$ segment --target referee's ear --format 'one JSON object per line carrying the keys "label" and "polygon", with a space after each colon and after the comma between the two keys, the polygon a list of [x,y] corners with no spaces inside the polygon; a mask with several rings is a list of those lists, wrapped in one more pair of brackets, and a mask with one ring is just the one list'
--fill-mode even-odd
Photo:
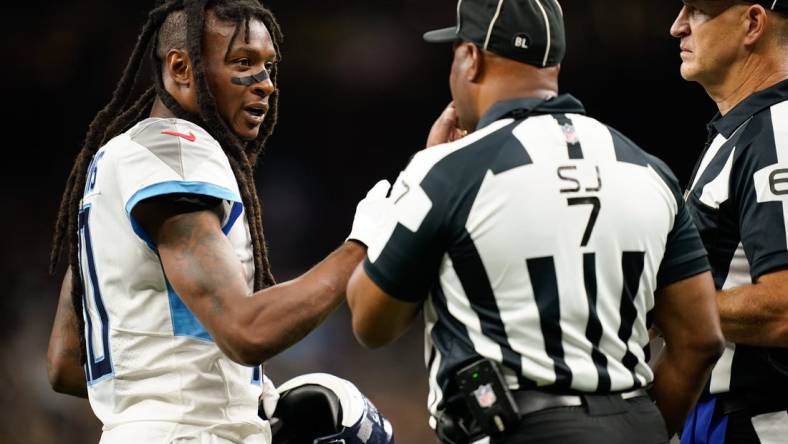
{"label": "referee's ear", "polygon": [[472,83],[477,83],[480,81],[484,65],[484,55],[482,49],[470,42],[462,42],[455,50],[455,62],[461,77],[465,80]]}
{"label": "referee's ear", "polygon": [[[748,7],[746,16],[748,25],[744,39],[744,44],[748,46],[757,44],[763,37],[766,33],[767,24],[770,18],[766,10],[762,5],[755,4]],[[778,18],[775,18],[775,22],[777,22]]]}

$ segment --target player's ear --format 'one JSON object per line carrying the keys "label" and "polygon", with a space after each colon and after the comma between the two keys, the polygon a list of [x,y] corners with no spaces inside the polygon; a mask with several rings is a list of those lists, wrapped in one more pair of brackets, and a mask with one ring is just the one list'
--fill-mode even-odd
{"label": "player's ear", "polygon": [[180,87],[187,87],[191,85],[193,80],[193,73],[192,64],[188,54],[185,50],[179,49],[171,49],[166,56],[164,68],[167,75]]}

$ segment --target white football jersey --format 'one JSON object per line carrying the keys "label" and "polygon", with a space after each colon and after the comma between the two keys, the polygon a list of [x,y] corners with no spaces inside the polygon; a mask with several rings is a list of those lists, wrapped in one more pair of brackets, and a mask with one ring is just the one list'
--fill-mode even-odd
{"label": "white football jersey", "polygon": [[88,361],[85,367],[90,403],[106,432],[123,425],[153,421],[170,422],[209,429],[234,442],[267,442],[270,435],[268,424],[258,417],[258,399],[262,392],[261,369],[242,366],[232,361],[222,353],[209,334],[168,283],[156,247],[130,214],[137,203],[156,196],[178,193],[215,197],[224,201],[226,211],[223,229],[245,269],[250,293],[253,289],[254,270],[251,241],[238,186],[227,157],[216,140],[200,127],[190,122],[177,119],[149,118],[115,138],[98,151],[90,166],[79,218],[81,276],[84,284],[84,319]]}

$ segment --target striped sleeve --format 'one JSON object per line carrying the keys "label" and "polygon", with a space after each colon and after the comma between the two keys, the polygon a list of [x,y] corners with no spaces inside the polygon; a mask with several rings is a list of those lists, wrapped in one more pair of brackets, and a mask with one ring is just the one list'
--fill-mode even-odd
{"label": "striped sleeve", "polygon": [[749,263],[751,277],[754,281],[766,273],[788,267],[788,124],[782,124],[782,128],[777,128],[780,122],[785,122],[788,117],[788,101],[772,108],[771,115],[763,118],[753,119],[748,130],[757,135],[748,146],[738,147],[731,174],[731,183],[732,193],[738,213],[738,221],[742,244]]}
{"label": "striped sleeve", "polygon": [[364,263],[364,268],[368,275],[381,289],[394,298],[408,302],[419,302],[425,299],[431,283],[437,273],[446,246],[441,241],[444,226],[441,202],[429,197],[420,184],[423,174],[419,171],[424,169],[417,156],[407,169],[401,173],[393,187],[391,195],[395,200],[395,210],[390,226],[389,234],[380,238],[368,248],[368,255]]}
{"label": "striped sleeve", "polygon": [[661,289],[672,284],[710,270],[711,268],[704,245],[697,228],[693,222],[681,193],[680,185],[671,170],[660,160],[653,156],[648,156],[650,166],[658,173],[670,190],[677,205],[673,226],[667,237],[665,252],[657,276],[657,288]]}

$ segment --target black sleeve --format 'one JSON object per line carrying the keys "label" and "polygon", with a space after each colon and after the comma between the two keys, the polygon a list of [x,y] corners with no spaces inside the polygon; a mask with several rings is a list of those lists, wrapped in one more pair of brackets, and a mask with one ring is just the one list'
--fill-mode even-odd
{"label": "black sleeve", "polygon": [[707,271],[711,269],[704,246],[697,229],[692,221],[684,202],[680,200],[678,212],[675,219],[673,228],[669,234],[667,240],[665,253],[657,275],[657,288],[660,289],[677,282]]}
{"label": "black sleeve", "polygon": [[406,302],[419,302],[425,299],[432,283],[438,274],[441,260],[445,251],[445,201],[434,196],[429,196],[422,186],[418,162],[412,162],[396,181],[391,194],[396,202],[395,211],[389,224],[387,235],[382,236],[368,248],[368,255],[364,262],[364,268],[368,276],[384,291],[390,296]]}
{"label": "black sleeve", "polygon": [[180,212],[191,212],[215,209],[223,204],[224,200],[216,197],[199,194],[174,193],[151,197],[145,201],[150,202],[160,202],[177,206]]}
{"label": "black sleeve", "polygon": [[738,212],[738,221],[742,244],[750,266],[750,273],[753,281],[757,280],[760,276],[779,269],[788,268],[788,248],[786,218],[788,207],[788,164],[779,164],[772,128],[764,128],[751,144],[740,149],[734,162],[731,173],[731,183],[733,203]]}
{"label": "black sleeve", "polygon": [[667,237],[665,251],[657,276],[657,289],[663,288],[680,281],[710,270],[711,269],[707,254],[698,230],[692,220],[681,193],[678,181],[670,169],[662,161],[650,155],[650,164],[661,177],[670,189],[677,204],[677,210],[672,228]]}

